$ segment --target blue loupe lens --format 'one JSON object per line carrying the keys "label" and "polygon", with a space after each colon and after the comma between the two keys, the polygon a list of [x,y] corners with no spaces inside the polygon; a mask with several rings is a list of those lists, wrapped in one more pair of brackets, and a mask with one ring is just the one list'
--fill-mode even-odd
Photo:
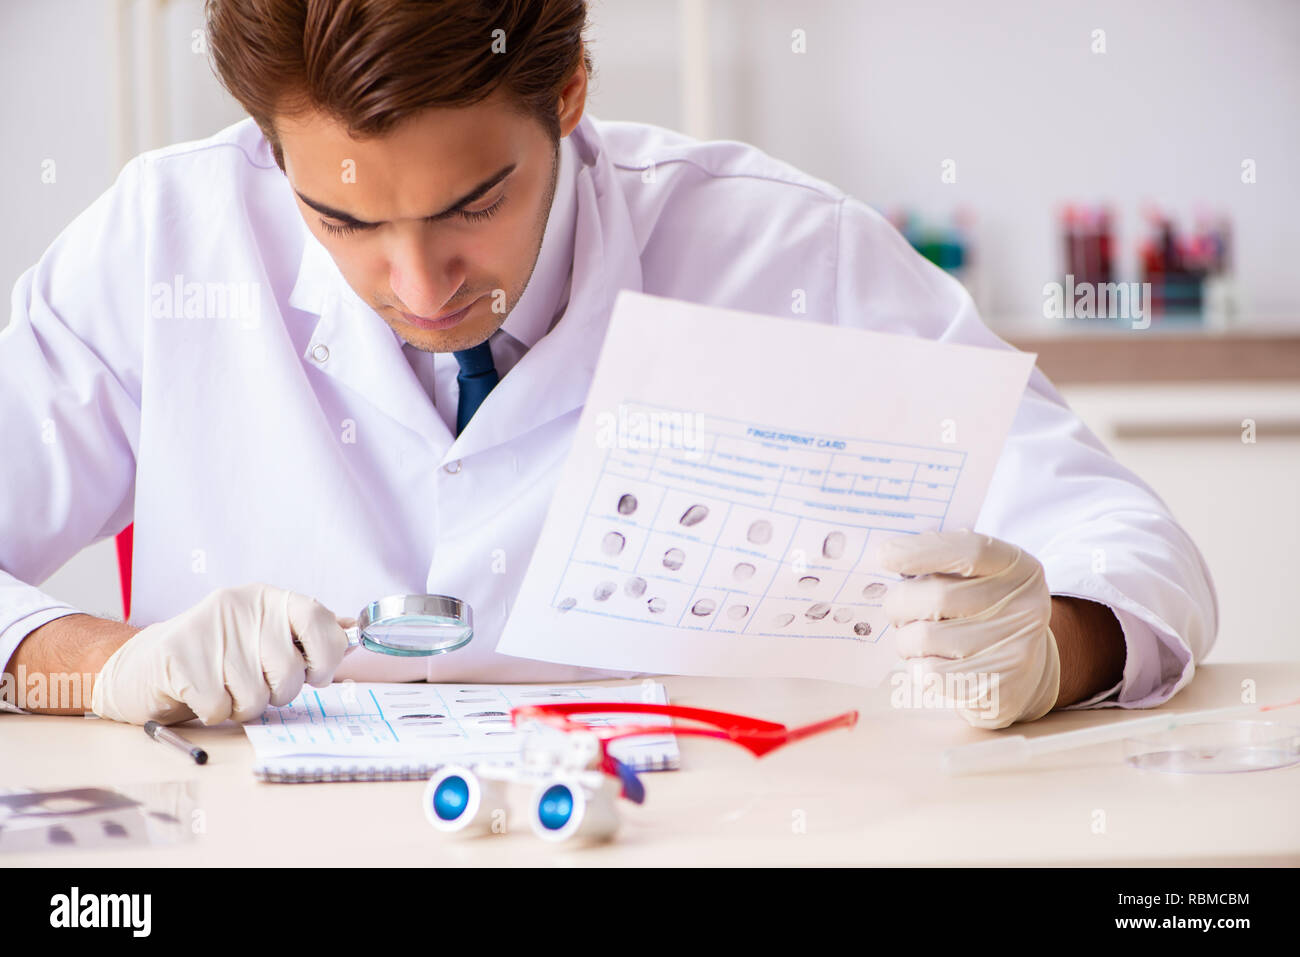
{"label": "blue loupe lens", "polygon": [[543,827],[549,830],[558,830],[564,827],[572,817],[574,806],[573,796],[567,785],[555,784],[548,788],[540,798],[538,806],[538,818]]}
{"label": "blue loupe lens", "polygon": [[457,775],[452,775],[441,781],[435,790],[433,801],[434,811],[441,820],[453,821],[462,815],[467,807],[469,796],[469,785],[463,778]]}

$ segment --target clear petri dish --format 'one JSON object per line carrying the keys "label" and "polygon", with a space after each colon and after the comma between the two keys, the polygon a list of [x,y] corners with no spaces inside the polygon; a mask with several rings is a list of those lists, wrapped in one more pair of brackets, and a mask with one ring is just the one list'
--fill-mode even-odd
{"label": "clear petri dish", "polygon": [[1227,773],[1266,770],[1300,764],[1300,726],[1245,719],[1191,724],[1160,732],[1133,736],[1124,740],[1126,762],[1134,768],[1175,773]]}

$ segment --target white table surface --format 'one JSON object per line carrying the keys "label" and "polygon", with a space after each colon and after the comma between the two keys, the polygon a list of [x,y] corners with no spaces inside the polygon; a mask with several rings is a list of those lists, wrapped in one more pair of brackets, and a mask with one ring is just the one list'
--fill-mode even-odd
{"label": "white table surface", "polygon": [[[888,684],[873,690],[807,680],[668,678],[663,679],[673,703],[751,714],[793,726],[857,707],[863,714],[855,729],[834,731],[756,759],[737,746],[681,737],[682,771],[646,774],[647,801],[642,807],[619,801],[624,826],[614,843],[588,848],[550,845],[535,838],[519,814],[507,834],[465,840],[436,833],[423,818],[421,781],[300,784],[261,784],[250,773],[252,750],[240,726],[186,724],[177,729],[211,754],[202,768],[147,738],[139,727],[73,717],[0,715],[0,785],[42,788],[191,780],[205,832],[178,846],[0,854],[0,866],[127,866],[730,865],[978,864],[1119,865],[1300,864],[1300,767],[1242,774],[1173,775],[1126,767],[1119,741],[1046,757],[1019,771],[951,778],[938,768],[942,748],[1003,733],[974,730],[950,712],[890,709]],[[1242,680],[1254,680],[1259,703],[1300,697],[1300,662],[1207,665],[1165,708],[1180,711],[1240,704]],[[1035,736],[1151,714],[1108,709],[1057,713],[1014,730]],[[1300,725],[1300,707],[1278,716]]]}

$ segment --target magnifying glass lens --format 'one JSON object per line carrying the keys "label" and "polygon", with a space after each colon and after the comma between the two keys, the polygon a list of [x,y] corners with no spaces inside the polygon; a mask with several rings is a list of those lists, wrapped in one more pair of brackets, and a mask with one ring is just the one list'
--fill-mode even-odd
{"label": "magnifying glass lens", "polygon": [[470,639],[473,631],[461,623],[438,618],[422,617],[383,622],[371,625],[361,635],[360,644],[369,650],[394,655],[421,656],[440,653],[462,645]]}
{"label": "magnifying glass lens", "polygon": [[395,656],[431,656],[455,650],[467,644],[473,637],[472,619],[469,606],[457,599],[446,596],[420,595],[389,596],[372,603],[358,617],[357,626],[349,632],[350,643],[358,644],[370,651]]}

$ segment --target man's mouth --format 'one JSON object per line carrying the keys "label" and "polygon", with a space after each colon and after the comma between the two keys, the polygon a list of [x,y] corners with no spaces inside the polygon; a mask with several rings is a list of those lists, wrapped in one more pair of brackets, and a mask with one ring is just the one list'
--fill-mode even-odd
{"label": "man's mouth", "polygon": [[478,300],[477,299],[455,312],[436,318],[422,318],[401,310],[397,310],[404,321],[419,328],[432,331],[445,330],[453,327],[463,320],[470,309]]}

